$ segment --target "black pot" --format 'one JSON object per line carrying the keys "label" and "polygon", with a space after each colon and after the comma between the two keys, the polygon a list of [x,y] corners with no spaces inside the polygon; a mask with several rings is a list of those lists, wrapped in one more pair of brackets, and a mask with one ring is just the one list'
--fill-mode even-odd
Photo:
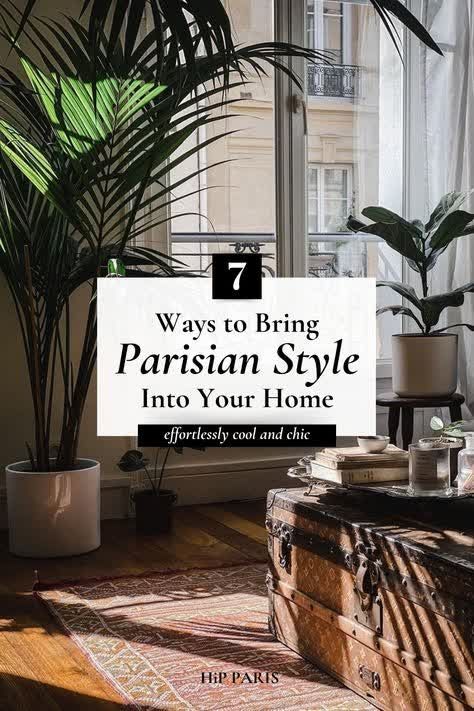
{"label": "black pot", "polygon": [[136,530],[138,534],[145,535],[150,535],[167,532],[171,529],[172,522],[173,506],[177,499],[177,495],[171,490],[162,489],[157,497],[151,489],[146,489],[132,493],[132,499],[135,505],[136,521]]}

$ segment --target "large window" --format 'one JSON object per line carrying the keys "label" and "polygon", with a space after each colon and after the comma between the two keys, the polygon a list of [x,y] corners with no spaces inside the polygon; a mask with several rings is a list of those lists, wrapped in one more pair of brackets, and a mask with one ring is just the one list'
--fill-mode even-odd
{"label": "large window", "polygon": [[[223,131],[233,131],[193,156],[172,175],[173,184],[186,175],[195,174],[195,178],[173,192],[178,199],[172,206],[171,246],[173,255],[184,263],[180,268],[208,276],[212,254],[219,252],[259,251],[263,256],[265,276],[288,275],[317,277],[366,276],[395,280],[400,277],[401,259],[374,238],[348,233],[345,224],[350,213],[359,215],[364,206],[380,204],[402,213],[403,100],[402,65],[371,4],[328,0],[226,0],[238,43],[258,43],[274,39],[274,4],[279,13],[285,3],[296,15],[285,39],[336,52],[334,63],[306,66],[306,94],[301,97],[296,86],[280,80],[275,87],[272,73],[265,77],[254,77],[247,86],[231,90],[230,97],[240,99],[238,105],[217,110],[224,120],[204,127],[199,135],[191,137],[182,150],[188,150],[196,140],[204,143]],[[401,327],[389,314],[379,319],[379,357],[389,357],[391,331]],[[292,124],[287,134],[280,133],[275,141],[275,114],[278,128]],[[290,218],[282,225],[280,206]],[[276,164],[279,195],[275,195]],[[378,289],[380,299],[391,297]],[[283,253],[289,243],[290,259]],[[280,38],[283,21],[277,23]]]}

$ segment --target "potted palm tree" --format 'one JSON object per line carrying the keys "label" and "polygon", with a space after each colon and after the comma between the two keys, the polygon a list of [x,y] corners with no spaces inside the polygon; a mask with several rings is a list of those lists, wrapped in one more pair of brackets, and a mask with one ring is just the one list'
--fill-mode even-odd
{"label": "potted palm tree", "polygon": [[[235,47],[230,20],[220,0],[190,0],[114,2],[83,0],[81,16],[39,21],[31,15],[36,0],[29,0],[23,16],[9,0],[1,2],[1,38],[12,46],[21,66],[17,73],[4,68],[0,73],[2,116],[0,123],[0,266],[9,286],[23,340],[34,411],[34,442],[27,446],[28,457],[7,467],[7,488],[11,552],[21,555],[54,556],[85,552],[99,546],[99,463],[78,453],[82,417],[96,358],[96,279],[106,275],[109,259],[122,260],[128,276],[170,277],[175,273],[168,257],[154,250],[136,246],[136,238],[168,218],[165,211],[173,201],[173,190],[197,174],[186,175],[174,184],[167,184],[170,170],[209,143],[227,134],[224,130],[180,153],[179,148],[201,126],[227,118],[212,111],[232,103],[228,90],[246,84],[249,74],[260,75],[267,65],[299,82],[283,59],[290,56],[311,60],[328,61],[317,52],[279,42]],[[396,17],[436,51],[440,51],[429,35],[398,0],[372,0],[393,38],[390,17]],[[72,342],[79,329],[70,300],[79,289],[88,300],[78,357],[74,358]],[[55,431],[53,414],[59,407],[62,412],[59,431]],[[142,35],[145,16],[151,21],[151,29]],[[22,46],[24,42],[34,49],[34,60]]]}
{"label": "potted palm tree", "polygon": [[381,207],[367,207],[361,213],[374,223],[365,224],[351,216],[347,224],[351,230],[379,236],[393,249],[405,258],[409,267],[420,277],[422,294],[418,296],[414,288],[408,284],[385,281],[378,282],[377,287],[389,287],[408,303],[381,307],[377,312],[377,316],[388,311],[395,315],[402,314],[412,319],[420,332],[399,334],[392,336],[392,376],[394,393],[404,397],[431,397],[448,396],[455,392],[458,380],[458,335],[450,331],[458,325],[474,331],[474,325],[464,323],[439,328],[439,320],[444,310],[450,307],[460,307],[464,302],[465,294],[474,292],[474,281],[449,292],[440,294],[429,294],[429,273],[436,265],[439,258],[454,240],[474,233],[474,215],[461,208],[467,197],[468,193],[452,192],[444,196],[434,210],[426,224],[419,220],[408,221],[391,211]]}
{"label": "potted palm tree", "polygon": [[[181,152],[182,144],[202,126],[227,119],[225,112],[212,112],[233,103],[227,90],[246,84],[246,71],[261,72],[266,64],[298,80],[281,62],[288,54],[313,59],[318,53],[286,44],[272,43],[236,48],[231,40],[229,19],[218,0],[206,5],[180,0],[163,5],[155,3],[154,26],[144,37],[138,33],[147,3],[131,3],[127,14],[121,4],[106,4],[84,2],[90,16],[85,28],[73,17],[57,22],[23,18],[10,2],[2,3],[3,40],[10,42],[20,64],[17,72],[4,69],[0,74],[3,113],[0,123],[0,266],[10,289],[24,343],[34,411],[34,442],[27,445],[28,457],[7,467],[7,492],[11,551],[19,555],[52,556],[79,554],[96,548],[100,544],[99,512],[100,463],[78,454],[82,415],[96,361],[96,280],[107,275],[107,264],[124,264],[126,276],[170,277],[175,274],[172,261],[157,250],[136,246],[137,237],[168,219],[166,210],[174,200],[174,190],[200,172],[187,173],[174,183],[168,179],[172,169],[206,145],[226,135],[225,129]],[[78,357],[74,358],[72,343],[81,328],[72,314],[71,298],[80,289],[88,304]],[[22,48],[23,37],[34,47],[36,61]],[[55,431],[53,414],[59,407],[62,414],[59,431]]]}

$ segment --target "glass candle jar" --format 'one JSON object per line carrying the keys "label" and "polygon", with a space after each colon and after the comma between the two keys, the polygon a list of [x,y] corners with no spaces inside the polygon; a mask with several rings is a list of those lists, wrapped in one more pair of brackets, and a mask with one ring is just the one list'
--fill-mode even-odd
{"label": "glass candle jar", "polygon": [[431,447],[434,445],[441,443],[449,447],[450,453],[450,484],[452,486],[458,474],[458,455],[463,447],[464,439],[452,437],[443,436],[441,440],[440,437],[434,437],[422,438],[418,441],[420,445]]}
{"label": "glass candle jar", "polygon": [[466,448],[459,452],[458,465],[458,476],[456,482],[459,493],[474,492],[474,437],[473,433],[466,433]]}
{"label": "glass candle jar", "polygon": [[438,441],[431,443],[421,443],[409,445],[409,485],[408,492],[413,495],[435,496],[446,495],[451,495],[450,478],[450,450],[448,445]]}

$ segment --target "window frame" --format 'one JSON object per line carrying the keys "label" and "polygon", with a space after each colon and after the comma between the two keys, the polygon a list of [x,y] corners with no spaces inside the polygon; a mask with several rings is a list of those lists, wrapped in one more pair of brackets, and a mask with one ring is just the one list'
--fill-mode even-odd
{"label": "window frame", "polygon": [[[322,229],[324,225],[326,213],[325,212],[325,190],[326,182],[325,173],[329,170],[337,170],[346,171],[347,177],[347,197],[342,199],[346,199],[349,204],[352,204],[353,186],[353,165],[349,163],[326,163],[311,161],[308,160],[307,166],[308,176],[308,202],[310,198],[310,187],[309,172],[313,170],[317,171],[317,197],[318,207],[317,205],[318,228],[313,233],[310,229],[309,218],[308,216],[308,234],[326,234]],[[324,242],[324,237],[320,240]]]}

